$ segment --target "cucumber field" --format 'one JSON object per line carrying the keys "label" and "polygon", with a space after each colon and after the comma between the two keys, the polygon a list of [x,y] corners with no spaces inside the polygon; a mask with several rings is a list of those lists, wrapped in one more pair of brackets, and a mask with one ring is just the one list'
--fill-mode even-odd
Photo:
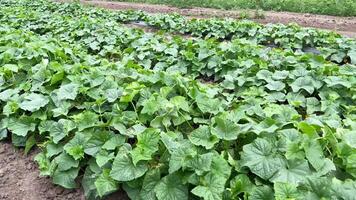
{"label": "cucumber field", "polygon": [[[154,14],[138,10],[113,10],[84,5],[79,2],[58,2],[47,0],[0,0],[0,199],[19,200],[59,199],[182,200],[356,200],[356,38],[326,30],[303,27],[296,24],[262,24],[251,20],[224,18],[193,18],[174,13]],[[24,181],[13,174],[15,169],[19,171],[28,170],[32,181],[25,184],[35,186],[27,194],[15,190]],[[39,177],[47,177],[40,184],[33,182]],[[16,152],[15,156],[8,151]]]}

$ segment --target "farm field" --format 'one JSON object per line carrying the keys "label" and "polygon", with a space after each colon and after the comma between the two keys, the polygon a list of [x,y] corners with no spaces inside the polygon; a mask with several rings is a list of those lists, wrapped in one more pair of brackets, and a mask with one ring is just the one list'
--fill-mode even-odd
{"label": "farm field", "polygon": [[229,10],[236,9],[258,9],[280,11],[286,11],[304,13],[309,13],[329,15],[344,16],[356,16],[356,2],[351,0],[284,0],[126,0],[128,1],[120,0],[116,1],[131,2],[144,3],[161,4],[165,4],[183,8],[192,7],[203,7],[223,9]]}
{"label": "farm field", "polygon": [[[185,200],[292,199],[355,199],[356,186],[356,39],[332,32],[295,25],[271,24],[264,25],[246,20],[220,19],[194,19],[175,14],[151,14],[141,11],[114,11],[84,6],[77,3],[61,3],[44,0],[0,0],[0,140],[4,140],[0,145],[0,199],[21,199],[24,194],[30,199],[120,199]],[[28,177],[45,185],[32,184]],[[143,25],[147,28],[132,28],[133,24]],[[40,180],[38,173],[49,178]],[[20,178],[16,183],[14,174]],[[35,159],[36,166],[30,161]]]}
{"label": "farm field", "polygon": [[[304,13],[285,12],[265,11],[261,12],[254,10],[227,10],[207,8],[198,7],[182,8],[159,4],[137,3],[128,2],[92,0],[80,0],[80,3],[87,5],[92,5],[113,10],[139,10],[154,14],[167,13],[177,14],[191,18],[196,18],[200,19],[205,18],[220,18],[245,19],[249,19],[261,24],[278,23],[287,25],[291,23],[297,24],[304,27],[316,28],[334,31],[343,35],[351,37],[356,37],[356,17],[345,17],[324,15],[320,15]],[[65,2],[67,0],[61,0]]]}

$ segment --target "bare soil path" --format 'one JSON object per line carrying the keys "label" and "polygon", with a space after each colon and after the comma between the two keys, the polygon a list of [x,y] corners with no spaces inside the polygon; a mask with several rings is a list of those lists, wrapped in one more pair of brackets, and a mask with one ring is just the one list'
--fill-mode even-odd
{"label": "bare soil path", "polygon": [[25,156],[22,150],[15,149],[14,146],[9,143],[0,142],[0,199],[3,200],[75,200],[84,200],[84,196],[80,190],[66,190],[52,184],[50,179],[39,176],[39,170],[36,164],[33,160],[34,157],[39,151],[32,151],[29,156]]}
{"label": "bare soil path", "polygon": [[[39,175],[39,170],[36,163],[32,160],[39,151],[35,150],[31,151],[29,155],[25,156],[23,150],[14,148],[12,144],[4,142],[0,142],[0,200],[85,200],[85,199],[82,189],[68,190],[53,184],[49,178],[41,177]],[[118,192],[109,196],[106,200],[126,200],[128,199],[123,192]]]}
{"label": "bare soil path", "polygon": [[[310,14],[306,14],[287,12],[283,12],[263,11],[265,19],[251,19],[264,24],[269,23],[281,23],[285,24],[292,23],[296,23],[302,26],[307,27],[312,27],[316,28],[332,30],[344,35],[352,37],[356,37],[356,17],[341,17],[321,15]],[[223,10],[204,8],[196,8],[182,9],[174,7],[163,5],[158,5],[139,3],[117,2],[104,1],[92,0],[81,0],[82,3],[85,4],[93,5],[105,8],[117,10],[124,10],[131,9],[142,10],[151,13],[178,13],[182,15],[195,17],[199,18],[216,17],[222,17],[239,18],[242,11],[236,10],[228,10],[230,11]],[[248,12],[250,16],[254,17],[254,11],[250,10],[246,11],[243,12]]]}

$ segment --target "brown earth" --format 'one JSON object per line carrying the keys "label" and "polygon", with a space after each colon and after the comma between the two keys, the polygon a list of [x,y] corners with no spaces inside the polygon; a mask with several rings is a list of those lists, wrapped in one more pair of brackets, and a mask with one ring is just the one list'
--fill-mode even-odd
{"label": "brown earth", "polygon": [[[39,175],[39,170],[36,163],[33,160],[34,156],[40,151],[36,150],[31,151],[29,155],[24,155],[24,151],[20,149],[16,149],[10,143],[2,142],[0,144],[0,200],[85,200],[85,199],[82,189],[68,190],[54,185],[49,178],[41,177]],[[128,199],[123,192],[117,192],[106,199],[111,200],[126,200]]]}
{"label": "brown earth", "polygon": [[[340,17],[323,15],[307,14],[296,13],[288,12],[283,12],[263,11],[264,19],[258,19],[256,18],[252,20],[265,24],[270,23],[281,23],[285,24],[292,23],[296,23],[302,26],[307,27],[312,27],[316,28],[332,30],[344,35],[352,37],[356,37],[356,17]],[[178,13],[182,15],[194,17],[199,18],[216,17],[220,17],[239,18],[242,12],[247,12],[253,18],[255,11],[251,10],[246,10],[242,11],[236,10],[232,10],[230,11],[206,8],[196,8],[182,9],[174,7],[163,5],[158,5],[139,3],[116,2],[100,1],[95,0],[91,1],[85,0],[81,0],[82,3],[87,4],[98,6],[105,8],[119,10],[124,10],[131,9],[142,10],[151,13]]]}

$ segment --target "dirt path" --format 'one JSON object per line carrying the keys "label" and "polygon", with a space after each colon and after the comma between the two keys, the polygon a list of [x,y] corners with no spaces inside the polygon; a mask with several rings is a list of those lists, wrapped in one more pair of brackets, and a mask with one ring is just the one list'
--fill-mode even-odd
{"label": "dirt path", "polygon": [[[29,155],[25,156],[22,150],[15,149],[14,146],[9,143],[1,142],[0,145],[0,200],[85,200],[85,199],[82,189],[70,190],[64,189],[58,186],[53,185],[50,179],[39,176],[39,170],[36,163],[33,160],[34,156],[39,152],[36,150],[32,151]],[[127,197],[121,192],[117,192],[106,199],[111,200],[127,200]]]}
{"label": "dirt path", "polygon": [[80,190],[66,190],[52,184],[50,179],[39,177],[39,171],[33,159],[37,152],[33,151],[27,156],[25,156],[22,150],[18,150],[8,143],[0,142],[0,199],[3,200],[74,200],[84,200],[84,196]]}
{"label": "dirt path", "polygon": [[[309,14],[305,14],[286,12],[282,12],[264,11],[265,19],[253,19],[253,20],[264,24],[269,23],[280,23],[287,24],[293,22],[305,27],[312,27],[316,28],[332,30],[344,35],[352,37],[356,37],[356,17],[340,17],[320,15]],[[200,17],[224,17],[239,18],[241,11],[236,10],[232,11],[204,8],[196,8],[182,9],[174,7],[163,5],[157,5],[138,3],[117,2],[99,1],[94,0],[92,1],[85,0],[81,0],[82,3],[87,4],[99,6],[105,8],[121,10],[124,9],[134,9],[141,10],[152,13],[170,13],[172,12],[187,16]],[[246,11],[250,13],[249,16],[254,16],[254,11]]]}

